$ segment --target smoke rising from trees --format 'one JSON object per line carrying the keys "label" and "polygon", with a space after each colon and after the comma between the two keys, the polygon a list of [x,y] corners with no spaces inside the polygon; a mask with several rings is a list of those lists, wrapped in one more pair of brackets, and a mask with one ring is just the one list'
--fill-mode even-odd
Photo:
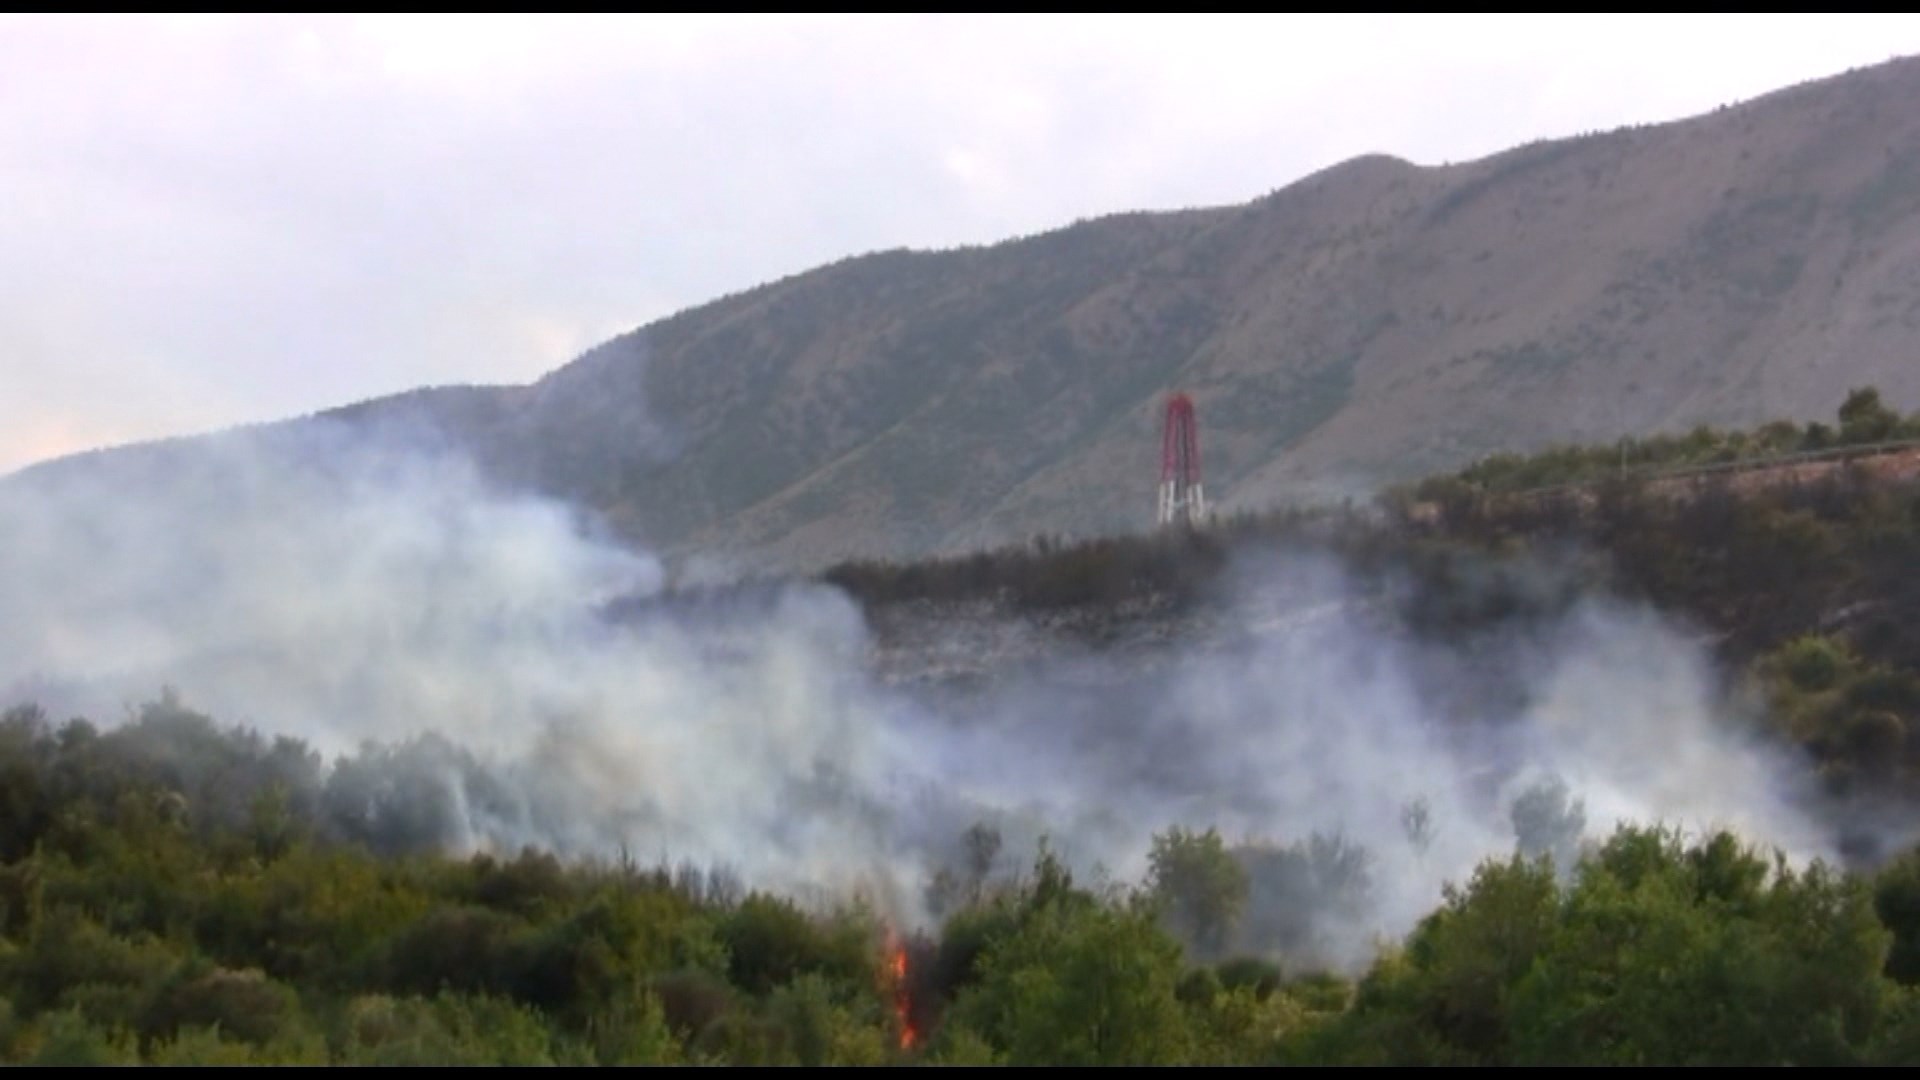
{"label": "smoke rising from trees", "polygon": [[1156,833],[1215,828],[1246,872],[1248,904],[1236,944],[1354,966],[1428,910],[1482,859],[1521,848],[1569,861],[1581,840],[1627,820],[1732,830],[1800,857],[1830,854],[1826,833],[1795,796],[1794,771],[1738,723],[1699,644],[1651,611],[1592,595],[1520,632],[1437,641],[1402,632],[1394,597],[1320,556],[1250,551],[1223,586],[1221,627],[1201,641],[1117,651],[1039,645],[995,664],[1003,674],[965,693],[876,679],[868,661],[874,641],[857,605],[829,586],[796,583],[693,596],[667,593],[658,561],[604,541],[567,507],[490,488],[467,463],[432,444],[311,425],[83,459],[11,479],[0,494],[0,692],[108,723],[166,687],[221,721],[304,740],[335,760],[327,794],[374,844],[630,857],[731,868],[749,883],[806,895],[865,893],[905,920],[934,915],[942,875],[950,892],[1022,865],[1041,837],[1074,866],[1126,882],[1146,880]]}

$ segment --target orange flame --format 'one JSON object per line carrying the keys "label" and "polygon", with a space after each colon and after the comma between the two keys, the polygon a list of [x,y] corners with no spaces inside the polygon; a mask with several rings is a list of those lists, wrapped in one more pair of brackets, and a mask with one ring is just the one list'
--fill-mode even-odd
{"label": "orange flame", "polygon": [[913,1049],[919,1041],[919,1034],[912,1020],[911,994],[908,981],[909,965],[908,953],[903,943],[890,933],[888,938],[889,960],[889,972],[894,1011],[899,1024],[899,1048],[904,1051]]}

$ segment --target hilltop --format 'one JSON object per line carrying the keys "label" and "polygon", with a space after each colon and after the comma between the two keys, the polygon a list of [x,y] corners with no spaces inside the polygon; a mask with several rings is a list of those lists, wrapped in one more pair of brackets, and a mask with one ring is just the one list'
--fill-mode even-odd
{"label": "hilltop", "polygon": [[1151,516],[1160,401],[1177,386],[1197,400],[1210,492],[1226,511],[1371,490],[1502,451],[1830,414],[1850,387],[1875,384],[1898,409],[1920,403],[1912,345],[1920,312],[1920,60],[1902,60],[1793,88],[1681,122],[1536,142],[1478,161],[1425,168],[1383,155],[1350,160],[1241,206],[1111,216],[984,248],[866,254],[708,303],[616,337],[528,387],[424,389],[319,415],[398,429],[430,428],[470,449],[496,478],[595,508],[628,540],[676,556],[722,556],[760,566],[814,567],[847,557],[948,553],[1044,533],[1092,535],[1143,527]]}

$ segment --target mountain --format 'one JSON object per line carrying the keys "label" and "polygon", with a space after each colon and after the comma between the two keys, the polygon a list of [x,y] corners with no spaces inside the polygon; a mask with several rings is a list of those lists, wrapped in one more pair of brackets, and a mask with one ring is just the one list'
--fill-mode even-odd
{"label": "mountain", "polygon": [[1476,162],[1424,168],[1382,155],[1347,161],[1240,207],[1111,216],[988,247],[862,255],[682,312],[605,343],[528,387],[428,389],[320,415],[359,422],[434,426],[472,450],[494,476],[594,506],[626,537],[672,554],[712,552],[789,565],[959,549],[1041,532],[1083,534],[1149,525],[1159,464],[1159,407],[1170,389],[1185,389],[1197,402],[1209,494],[1228,511],[1294,497],[1358,492],[1496,452],[1692,427],[1828,417],[1851,387],[1873,383],[1900,410],[1920,403],[1920,61],[1909,58],[1794,88],[1686,121],[1537,142]]}

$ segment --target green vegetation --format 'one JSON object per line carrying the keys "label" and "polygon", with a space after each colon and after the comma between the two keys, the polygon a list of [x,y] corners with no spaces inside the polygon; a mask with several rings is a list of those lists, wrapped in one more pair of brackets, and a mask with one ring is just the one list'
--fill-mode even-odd
{"label": "green vegetation", "polygon": [[[724,872],[561,860],[538,851],[453,858],[437,853],[451,811],[380,780],[468,768],[460,749],[431,739],[364,750],[330,765],[303,743],[228,729],[165,696],[110,730],[20,707],[0,716],[0,1062],[12,1064],[891,1064],[1586,1064],[1909,1064],[1920,1061],[1920,849],[1867,874],[1787,863],[1724,834],[1687,838],[1651,823],[1583,844],[1584,806],[1564,787],[1543,783],[1512,804],[1517,849],[1449,889],[1438,908],[1351,979],[1317,969],[1312,911],[1359,909],[1391,871],[1339,836],[1232,843],[1210,828],[1172,827],[1153,839],[1139,887],[1086,888],[1043,845],[1024,873],[1004,877],[1000,835],[976,826],[926,888],[932,924],[916,937],[858,897],[820,908],[744,887]],[[1920,775],[1920,484],[1844,470],[1748,490],[1714,479],[1677,496],[1617,471],[1617,446],[1481,465],[1422,492],[1398,492],[1379,506],[1240,517],[1211,528],[1069,545],[1051,540],[932,564],[849,564],[830,573],[884,625],[896,605],[978,600],[1049,618],[1099,611],[1090,629],[1204,607],[1218,594],[1241,547],[1279,539],[1335,557],[1360,583],[1413,582],[1389,595],[1414,633],[1454,637],[1560,610],[1596,585],[1650,602],[1707,633],[1755,704],[1756,731],[1805,752],[1832,796],[1876,807],[1911,805]],[[1816,429],[1773,427],[1637,445],[1648,466],[1807,448]],[[1859,391],[1817,442],[1860,445],[1913,436],[1916,425]],[[1418,799],[1399,813],[1409,844],[1424,853],[1436,826]],[[1556,495],[1500,495],[1585,479],[1592,485]]]}
{"label": "green vegetation", "polygon": [[[779,896],[742,892],[712,875],[560,860],[531,850],[514,857],[377,856],[358,844],[323,838],[324,824],[265,784],[246,813],[227,821],[189,782],[161,729],[198,736],[195,754],[225,748],[229,782],[246,788],[266,759],[250,738],[165,703],[148,708],[132,739],[16,709],[0,720],[0,765],[9,781],[0,882],[0,1061],[16,1064],[741,1064],[1606,1063],[1909,1064],[1919,1056],[1920,852],[1867,879],[1817,864],[1796,869],[1721,834],[1690,841],[1660,828],[1622,828],[1561,876],[1546,857],[1489,861],[1355,982],[1324,973],[1293,975],[1271,961],[1255,911],[1287,911],[1273,890],[1365,888],[1365,860],[1333,838],[1286,848],[1226,845],[1216,832],[1171,828],[1153,840],[1150,877],[1139,890],[1083,888],[1043,844],[1027,874],[969,881],[934,933],[904,940],[861,903],[808,911]],[[1805,643],[1779,659],[1785,677],[1842,686],[1846,661]],[[998,837],[976,828],[966,844],[990,862]]]}
{"label": "green vegetation", "polygon": [[1431,478],[1393,496],[1399,499],[1444,503],[1471,494],[1531,491],[1625,478],[1642,480],[1674,472],[1765,461],[1792,455],[1835,451],[1893,441],[1920,439],[1920,413],[1904,417],[1884,405],[1876,388],[1863,388],[1852,391],[1839,410],[1837,427],[1815,422],[1800,426],[1780,420],[1749,431],[1725,431],[1703,426],[1685,434],[1623,439],[1609,446],[1563,445],[1530,454],[1497,454],[1481,460],[1453,475]]}
{"label": "green vegetation", "polygon": [[1560,885],[1548,861],[1489,863],[1420,925],[1402,950],[1382,959],[1361,982],[1355,1004],[1318,1034],[1314,1056],[1330,1060],[1442,1064],[1848,1064],[1904,1059],[1912,994],[1881,975],[1891,934],[1875,917],[1870,885],[1818,865],[1796,872],[1719,834],[1692,845],[1661,829],[1622,829],[1581,863],[1572,884]]}

